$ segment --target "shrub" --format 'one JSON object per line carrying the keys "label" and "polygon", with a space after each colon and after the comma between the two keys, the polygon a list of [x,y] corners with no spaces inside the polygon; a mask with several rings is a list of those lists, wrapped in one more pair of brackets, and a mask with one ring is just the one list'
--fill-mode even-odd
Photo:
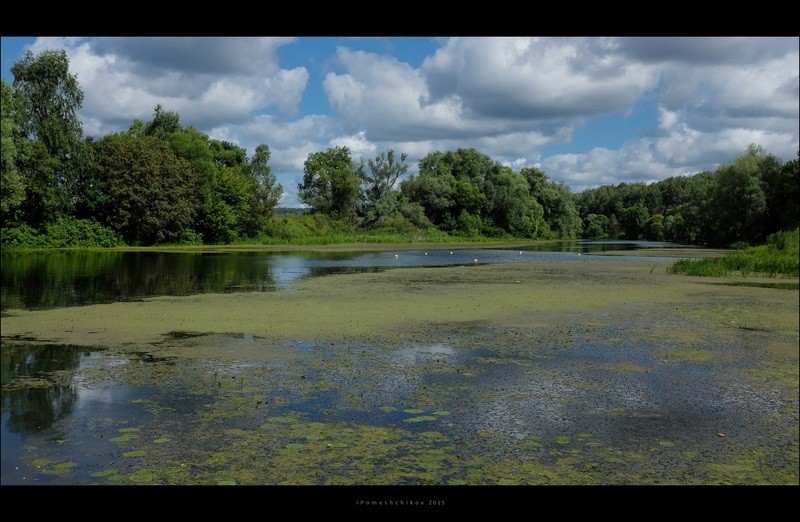
{"label": "shrub", "polygon": [[4,227],[0,233],[0,244],[9,245],[33,248],[93,247],[111,247],[124,245],[123,241],[119,235],[92,219],[83,220],[67,217],[45,225],[43,231],[38,231],[24,223],[14,227]]}

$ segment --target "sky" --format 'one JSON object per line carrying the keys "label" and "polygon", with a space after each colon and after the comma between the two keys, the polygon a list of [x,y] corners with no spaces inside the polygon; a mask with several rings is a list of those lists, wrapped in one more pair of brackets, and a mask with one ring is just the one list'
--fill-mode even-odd
{"label": "sky", "polygon": [[0,41],[3,81],[14,81],[9,68],[29,50],[36,54],[46,49],[65,49],[85,96],[80,114],[85,134],[97,137],[128,128],[134,119],[150,120],[156,105],[179,113],[183,125],[193,125],[213,138],[234,142],[252,154],[258,144],[267,143],[272,153],[270,163],[285,191],[280,206],[298,207],[297,190],[307,155],[335,146],[348,146],[354,159],[371,158],[390,149],[408,154],[409,175],[417,174],[417,162],[432,151],[472,147],[515,170],[533,166],[577,192],[602,185],[657,181],[671,176],[690,175],[732,161],[752,143],[785,161],[795,159],[800,148],[800,89],[799,85],[800,39],[793,37],[297,37],[3,37]]}

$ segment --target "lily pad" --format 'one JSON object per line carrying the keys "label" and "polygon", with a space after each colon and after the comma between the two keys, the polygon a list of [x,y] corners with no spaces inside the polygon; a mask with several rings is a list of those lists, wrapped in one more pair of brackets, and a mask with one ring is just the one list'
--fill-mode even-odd
{"label": "lily pad", "polygon": [[171,439],[165,436],[161,436],[163,437],[156,438],[153,442],[157,444],[162,444],[170,441]]}
{"label": "lily pad", "polygon": [[406,413],[414,415],[418,415],[424,412],[424,410],[420,409],[415,409],[411,408],[413,409],[408,409],[402,410]]}

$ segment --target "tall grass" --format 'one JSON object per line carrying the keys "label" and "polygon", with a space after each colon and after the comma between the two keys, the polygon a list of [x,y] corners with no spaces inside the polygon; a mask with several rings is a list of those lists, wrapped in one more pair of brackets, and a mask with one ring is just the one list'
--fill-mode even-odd
{"label": "tall grass", "polygon": [[795,277],[800,276],[800,228],[793,231],[778,232],[769,236],[765,245],[750,247],[728,253],[723,257],[694,260],[679,260],[669,269],[670,273],[700,276],[722,277],[734,275],[748,276],[753,275],[762,275],[770,277],[784,276]]}

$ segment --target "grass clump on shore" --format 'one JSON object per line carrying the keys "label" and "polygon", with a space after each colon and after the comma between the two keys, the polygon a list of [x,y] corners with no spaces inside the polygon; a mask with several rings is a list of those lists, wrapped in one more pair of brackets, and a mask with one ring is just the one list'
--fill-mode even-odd
{"label": "grass clump on shore", "polygon": [[771,277],[783,276],[796,277],[800,276],[800,262],[798,258],[800,228],[793,231],[785,231],[772,234],[767,238],[766,244],[729,253],[722,257],[706,258],[699,260],[682,259],[673,264],[669,271],[671,273],[698,276],[723,277],[737,274],[742,276],[755,275],[765,275]]}

